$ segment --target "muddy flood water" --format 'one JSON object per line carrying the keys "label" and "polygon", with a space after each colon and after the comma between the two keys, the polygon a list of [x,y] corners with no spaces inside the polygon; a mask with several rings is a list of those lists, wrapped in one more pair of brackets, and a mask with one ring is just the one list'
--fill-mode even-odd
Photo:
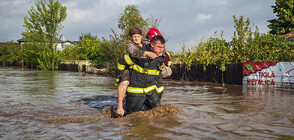
{"label": "muddy flood water", "polygon": [[138,112],[122,118],[111,118],[111,106],[116,106],[116,88],[114,85],[114,78],[89,74],[72,72],[50,71],[38,71],[14,68],[0,67],[0,139],[33,139],[67,140],[74,139],[149,139],[227,139],[294,139],[294,91],[289,89],[257,88],[244,86],[215,84],[164,80],[165,91],[162,100],[162,106],[153,110]]}

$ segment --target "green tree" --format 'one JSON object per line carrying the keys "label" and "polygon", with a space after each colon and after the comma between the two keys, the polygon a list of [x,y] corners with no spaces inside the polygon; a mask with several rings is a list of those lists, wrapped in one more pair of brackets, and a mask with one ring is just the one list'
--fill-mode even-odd
{"label": "green tree", "polygon": [[99,52],[101,47],[101,43],[97,36],[94,36],[90,33],[86,34],[82,34],[79,38],[80,38],[80,43],[76,46],[77,52],[79,55],[79,59],[82,60],[91,60],[98,59],[100,52]]}
{"label": "green tree", "polygon": [[79,55],[81,54],[79,54],[77,49],[79,48],[76,46],[69,46],[67,47],[63,50],[61,55],[63,60],[79,60],[80,56]]}
{"label": "green tree", "polygon": [[5,67],[6,63],[6,62],[12,64],[10,63],[16,62],[20,60],[20,50],[17,45],[18,44],[12,41],[8,41],[10,42],[7,42],[0,47],[0,62],[2,62]]}
{"label": "green tree", "polygon": [[126,46],[124,41],[120,36],[120,35],[116,33],[112,30],[113,35],[109,35],[110,37],[110,39],[108,40],[104,38],[103,38],[101,50],[101,62],[105,64],[103,65],[106,66],[110,73],[108,74],[113,75],[114,75],[114,71],[116,70],[117,63],[120,57],[121,58],[125,53],[126,55]]}
{"label": "green tree", "polygon": [[[28,41],[27,45],[34,45],[30,47],[26,46],[27,47],[24,52],[27,52],[31,47],[43,52],[35,52],[40,56],[34,59],[40,59],[38,60],[32,60],[32,62],[29,61],[28,63],[32,63],[38,68],[47,69],[57,69],[59,61],[57,57],[58,55],[56,51],[56,47],[54,45],[55,41],[61,38],[59,34],[63,27],[61,23],[66,19],[67,13],[66,14],[67,8],[57,1],[55,3],[54,0],[40,0],[35,4],[35,8],[33,5],[28,12],[28,16],[24,16],[24,26],[26,29],[26,31],[22,33],[23,37]],[[37,49],[34,47],[43,47]],[[36,50],[32,50],[33,53]],[[40,63],[42,66],[39,67]],[[25,54],[24,56],[29,56]],[[44,67],[49,66],[48,68]],[[46,65],[42,64],[46,63]],[[50,67],[49,64],[47,64],[50,63]]]}
{"label": "green tree", "polygon": [[26,44],[22,45],[21,51],[22,55],[20,56],[22,56],[22,60],[26,63],[26,66],[31,68],[33,69],[37,69],[40,64],[39,65],[38,60],[41,56],[41,52],[42,53],[44,52],[46,48],[40,43],[24,43]]}
{"label": "green tree", "polygon": [[[209,50],[211,51],[211,55],[209,60],[211,61],[211,62],[207,64],[214,64],[218,66],[220,70],[225,71],[226,69],[225,64],[227,64],[231,63],[231,58],[233,54],[230,46],[229,43],[224,40],[223,36],[223,32],[221,33],[221,37],[220,39],[216,37],[215,38],[211,38],[205,43],[207,50]],[[217,36],[217,34],[215,31],[215,36]],[[200,57],[199,59],[201,59]]]}
{"label": "green tree", "polygon": [[[204,71],[205,69],[206,71],[206,66],[211,65],[216,65],[218,66],[220,70],[225,71],[226,69],[225,64],[227,64],[231,62],[232,51],[229,45],[223,38],[223,33],[221,33],[221,38],[213,37],[206,41],[201,41],[197,46],[193,47],[190,49],[183,48],[183,53],[180,57],[180,61],[184,63],[186,66],[187,70],[189,70],[192,63],[193,64],[203,64]],[[217,35],[215,31],[215,36]]]}
{"label": "green tree", "polygon": [[87,39],[94,40],[98,39],[98,37],[91,34],[91,33],[87,33],[85,34],[81,34],[83,35],[79,36],[79,40],[81,41]]}
{"label": "green tree", "polygon": [[234,26],[235,30],[232,39],[231,44],[234,53],[233,58],[235,62],[247,62],[252,60],[253,58],[254,60],[254,55],[256,52],[256,47],[254,43],[254,37],[259,35],[259,30],[257,26],[255,26],[255,31],[253,32],[250,26],[250,21],[248,17],[246,20],[247,21],[244,21],[244,17],[242,16],[241,15],[239,19],[236,18],[236,16],[233,16],[235,25]]}
{"label": "green tree", "polygon": [[254,59],[252,59],[252,62],[265,62],[274,61],[278,62],[285,61],[293,61],[294,59],[294,47],[293,43],[288,42],[287,39],[271,34],[267,33],[268,34],[260,34],[259,36],[255,36],[254,40],[255,50]]}
{"label": "green tree", "polygon": [[[265,62],[274,61],[278,62],[289,61],[294,61],[294,45],[286,39],[280,37],[269,33],[263,34],[259,33],[258,27],[256,25],[254,31],[251,30],[249,18],[245,21],[242,15],[238,20],[234,15],[235,31],[231,42],[226,42],[223,38],[223,33],[221,34],[221,38],[213,37],[206,41],[202,41],[197,45],[188,49],[183,42],[183,49],[182,54],[178,57],[181,63],[185,65],[186,70],[190,70],[192,64],[202,64],[205,71],[207,65],[216,65],[223,73],[226,69],[226,64],[242,62]],[[185,76],[186,72],[182,75]]]}
{"label": "green tree", "polygon": [[140,27],[141,29],[146,30],[148,25],[147,21],[143,19],[141,15],[139,9],[138,11],[138,6],[132,5],[127,5],[124,11],[119,18],[118,23],[119,21],[118,28],[122,30],[123,39],[125,40],[129,39],[129,31],[131,27],[136,26]]}
{"label": "green tree", "polygon": [[293,32],[294,30],[294,1],[292,0],[276,0],[275,5],[272,6],[273,10],[273,13],[276,13],[277,18],[269,20],[268,21],[270,24],[267,26],[271,29],[270,33],[276,35],[287,34],[285,33]]}
{"label": "green tree", "polygon": [[192,63],[196,61],[197,57],[196,54],[196,50],[195,48],[197,47],[192,47],[191,49],[186,47],[185,43],[184,42],[181,44],[182,48],[182,54],[178,57],[180,61],[181,62],[187,67],[185,67],[188,72],[191,68]]}

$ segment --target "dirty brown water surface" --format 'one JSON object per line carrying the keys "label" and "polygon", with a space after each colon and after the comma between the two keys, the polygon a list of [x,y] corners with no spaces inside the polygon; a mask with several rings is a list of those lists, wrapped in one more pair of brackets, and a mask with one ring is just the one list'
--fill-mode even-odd
{"label": "dirty brown water surface", "polygon": [[116,88],[114,85],[114,78],[90,74],[71,72],[53,71],[38,71],[15,68],[0,67],[0,139],[9,139],[13,140],[18,139],[58,139],[62,140],[73,139],[213,139],[294,139],[294,94],[293,90],[286,89],[286,90],[270,88],[256,88],[244,86],[230,85],[223,86],[219,84],[206,83],[188,82],[169,80],[164,80],[165,91],[162,100],[162,107],[147,111],[138,112],[122,118],[111,118],[109,112],[111,106],[116,106]]}

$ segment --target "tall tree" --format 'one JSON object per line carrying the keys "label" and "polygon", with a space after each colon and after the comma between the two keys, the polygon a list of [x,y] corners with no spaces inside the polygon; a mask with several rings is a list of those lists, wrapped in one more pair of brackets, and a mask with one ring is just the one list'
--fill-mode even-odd
{"label": "tall tree", "polygon": [[45,42],[45,41],[51,43],[50,45],[53,45],[55,39],[59,39],[60,38],[59,34],[63,27],[60,22],[62,22],[66,19],[67,13],[66,14],[67,9],[66,7],[61,5],[58,1],[54,2],[54,0],[39,0],[36,4],[35,2],[35,7],[32,6],[30,10],[28,10],[28,12],[29,16],[25,16],[24,19],[24,26],[27,30],[21,34],[28,40],[40,41]]}
{"label": "tall tree", "polygon": [[255,30],[253,32],[250,26],[250,21],[248,17],[245,22],[243,16],[238,17],[240,18],[238,20],[235,15],[233,16],[235,25],[234,26],[235,30],[233,35],[231,43],[234,54],[234,57],[235,61],[239,61],[244,62],[251,61],[253,56],[254,56],[255,47],[253,40],[255,36],[259,34],[259,30],[257,26],[255,26]]}
{"label": "tall tree", "polygon": [[118,28],[121,29],[123,36],[124,39],[128,39],[129,37],[129,29],[134,26],[137,26],[144,30],[146,30],[148,25],[147,21],[143,19],[139,11],[137,6],[133,5],[127,5],[123,13],[121,13],[119,20]]}
{"label": "tall tree", "polygon": [[98,58],[100,54],[99,52],[101,47],[101,43],[97,36],[92,35],[91,33],[86,33],[88,34],[83,34],[78,38],[80,38],[80,42],[77,46],[77,50],[79,54],[79,59],[84,60],[94,60]]}
{"label": "tall tree", "polygon": [[[38,62],[36,67],[43,69],[56,69],[56,63],[58,58],[56,56],[56,48],[54,45],[56,39],[61,39],[59,34],[63,27],[61,23],[66,19],[67,13],[66,14],[67,8],[57,1],[51,0],[40,0],[35,4],[35,8],[33,5],[28,12],[28,16],[24,16],[24,25],[23,25],[26,29],[26,31],[22,33],[23,36],[30,44],[41,47],[43,47],[38,49],[42,52],[37,52],[36,56],[40,56],[35,58],[34,62]],[[38,65],[43,65],[40,68]]]}
{"label": "tall tree", "polygon": [[114,35],[109,35],[109,40],[103,38],[101,50],[101,55],[103,56],[100,56],[103,64],[104,62],[107,68],[110,73],[110,74],[114,75],[114,71],[116,70],[117,62],[125,53],[126,55],[126,46],[124,40],[118,35],[120,34],[115,33],[114,30],[111,30],[113,34]]}
{"label": "tall tree", "polygon": [[276,0],[275,5],[271,6],[273,9],[273,13],[276,13],[277,18],[276,19],[268,20],[268,22],[271,23],[267,26],[271,29],[270,33],[276,35],[289,33],[294,31],[294,1],[292,0]]}

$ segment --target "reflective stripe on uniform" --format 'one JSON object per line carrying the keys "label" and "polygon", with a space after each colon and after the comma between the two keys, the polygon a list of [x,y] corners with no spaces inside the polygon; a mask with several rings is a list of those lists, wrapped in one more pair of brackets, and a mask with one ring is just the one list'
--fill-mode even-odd
{"label": "reflective stripe on uniform", "polygon": [[118,86],[118,84],[120,81],[120,79],[119,78],[115,78],[116,82],[115,81],[115,86]]}
{"label": "reflective stripe on uniform", "polygon": [[147,93],[151,91],[156,89],[156,85],[154,85],[144,88],[133,87],[129,87],[127,88],[127,92],[132,93]]}
{"label": "reflective stripe on uniform", "polygon": [[172,63],[170,60],[168,63],[168,67],[170,67]]}
{"label": "reflective stripe on uniform", "polygon": [[118,70],[124,70],[125,69],[125,65],[123,65],[119,63],[117,63],[117,66]]}
{"label": "reflective stripe on uniform", "polygon": [[132,61],[129,55],[130,54],[125,54],[127,55],[124,55],[124,58],[127,64],[129,65],[133,65],[135,63],[133,62]]}
{"label": "reflective stripe on uniform", "polygon": [[145,69],[134,63],[131,59],[129,55],[130,54],[126,54],[125,56],[124,54],[124,58],[127,64],[131,66],[129,68],[133,69],[138,72],[141,73],[143,73],[149,75],[159,75],[160,71],[156,70]]}
{"label": "reflective stripe on uniform", "polygon": [[162,70],[164,64],[162,64],[159,68],[159,70]]}
{"label": "reflective stripe on uniform", "polygon": [[149,75],[159,75],[160,71],[156,70],[145,69],[141,67],[140,66],[135,64],[135,65],[130,66],[130,68],[135,70],[140,73],[143,73]]}
{"label": "reflective stripe on uniform", "polygon": [[163,92],[164,88],[164,86],[162,86],[158,88],[155,86],[157,85],[153,85],[151,86],[150,86],[146,88],[131,87],[129,87],[127,88],[127,92],[132,93],[140,94],[143,93],[147,93],[152,91],[156,89],[157,88],[157,92],[159,93]]}
{"label": "reflective stripe on uniform", "polygon": [[157,92],[159,93],[163,92],[164,88],[164,86],[160,86],[162,87],[157,88]]}

